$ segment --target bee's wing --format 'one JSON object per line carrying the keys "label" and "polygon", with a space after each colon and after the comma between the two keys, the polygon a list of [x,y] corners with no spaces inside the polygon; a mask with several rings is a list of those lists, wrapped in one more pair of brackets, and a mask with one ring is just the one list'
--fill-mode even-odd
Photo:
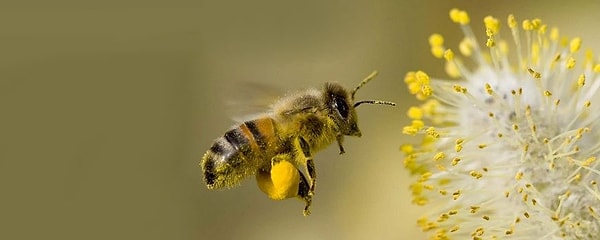
{"label": "bee's wing", "polygon": [[244,82],[235,86],[234,92],[225,102],[227,106],[227,112],[235,122],[241,122],[252,119],[255,119],[272,111],[272,105],[276,102],[283,96],[285,92],[279,89],[274,86],[263,83],[253,82]]}

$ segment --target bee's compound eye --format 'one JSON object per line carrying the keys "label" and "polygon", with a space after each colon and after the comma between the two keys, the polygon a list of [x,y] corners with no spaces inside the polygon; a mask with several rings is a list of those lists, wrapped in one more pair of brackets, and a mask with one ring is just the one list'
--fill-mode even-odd
{"label": "bee's compound eye", "polygon": [[346,119],[348,117],[349,111],[348,105],[346,103],[345,99],[344,99],[340,97],[336,97],[334,101],[335,107],[336,109],[342,117],[342,118]]}

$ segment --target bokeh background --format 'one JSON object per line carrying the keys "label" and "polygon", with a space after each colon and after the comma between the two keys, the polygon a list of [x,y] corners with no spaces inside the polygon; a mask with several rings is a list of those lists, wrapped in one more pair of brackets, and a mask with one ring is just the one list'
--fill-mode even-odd
{"label": "bokeh background", "polygon": [[[448,0],[304,1],[189,1],[105,1],[69,2],[32,0],[1,3],[0,11],[0,239],[420,239],[424,236],[414,223],[421,209],[410,204],[409,177],[402,165],[402,155],[398,150],[399,144],[414,141],[400,134],[402,126],[408,123],[404,112],[414,101],[407,94],[402,79],[408,70],[424,69],[433,76],[444,77],[443,62],[430,56],[427,38],[433,31],[445,34],[449,47],[455,47],[462,34],[448,19],[448,10],[455,6],[471,12],[473,29],[483,36],[482,18],[490,13],[503,21],[509,12],[519,19],[539,17],[568,35],[583,37],[584,47],[599,50],[597,26],[600,4],[594,1],[452,1]],[[337,81],[351,88],[374,69],[380,72],[379,77],[359,92],[358,99],[380,99],[398,102],[398,107],[366,106],[358,109],[363,138],[346,138],[346,154],[339,157],[335,145],[315,155],[319,182],[310,217],[302,217],[303,203],[297,200],[271,201],[260,192],[252,178],[230,191],[208,191],[203,184],[198,163],[202,155],[233,123],[225,101],[244,95],[243,83],[254,82],[285,90],[321,86],[326,81]]]}

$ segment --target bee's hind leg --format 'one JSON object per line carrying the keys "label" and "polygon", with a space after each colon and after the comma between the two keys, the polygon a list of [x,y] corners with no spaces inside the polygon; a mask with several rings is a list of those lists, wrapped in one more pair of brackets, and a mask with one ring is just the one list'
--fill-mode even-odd
{"label": "bee's hind leg", "polygon": [[312,195],[309,195],[310,189],[309,183],[308,182],[304,176],[299,172],[301,177],[300,178],[299,186],[298,191],[298,197],[302,199],[305,203],[305,207],[303,211],[303,215],[306,216],[310,215],[310,208],[312,201]]}

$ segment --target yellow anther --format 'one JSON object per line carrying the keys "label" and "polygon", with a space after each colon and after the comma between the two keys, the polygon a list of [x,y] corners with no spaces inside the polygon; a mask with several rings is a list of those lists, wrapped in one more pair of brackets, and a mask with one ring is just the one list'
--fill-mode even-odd
{"label": "yellow anther", "polygon": [[566,65],[567,69],[571,69],[575,67],[575,63],[576,63],[575,59],[573,57],[569,57],[567,60],[567,61]]}
{"label": "yellow anther", "polygon": [[531,23],[533,27],[533,29],[538,29],[542,26],[542,22],[541,19],[537,18],[532,20],[531,19]]}
{"label": "yellow anther", "polygon": [[436,130],[434,127],[429,127],[429,128],[425,130],[426,134],[428,134],[430,136],[435,138],[439,138],[440,136],[440,135]]}
{"label": "yellow anther", "polygon": [[541,73],[540,73],[536,71],[531,68],[528,68],[528,71],[531,75],[533,77],[536,79],[541,79]]}
{"label": "yellow anther", "polygon": [[431,54],[436,58],[442,58],[444,54],[445,48],[441,46],[432,46],[431,49]]}
{"label": "yellow anther", "polygon": [[446,49],[444,52],[443,56],[445,60],[450,61],[452,61],[454,58],[454,54],[452,50],[450,49]]}
{"label": "yellow anther", "polygon": [[435,34],[430,35],[429,40],[428,38],[430,46],[442,46],[444,43],[444,39],[442,35],[440,34],[435,33]]}
{"label": "yellow anther", "polygon": [[406,154],[410,154],[414,152],[414,146],[411,144],[404,144],[400,146],[400,151]]}
{"label": "yellow anther", "polygon": [[417,71],[415,74],[415,76],[418,82],[423,83],[429,83],[430,78],[429,77],[425,72],[421,71]]}
{"label": "yellow anther", "polygon": [[543,25],[539,26],[538,31],[538,33],[542,35],[546,33],[547,27],[547,25],[545,24],[541,24]]}
{"label": "yellow anther", "polygon": [[581,87],[585,85],[585,75],[583,74],[581,74],[578,79],[577,82],[578,86]]}
{"label": "yellow anther", "polygon": [[490,217],[486,215],[485,214],[482,218],[487,221],[491,220],[490,219]]}
{"label": "yellow anther", "polygon": [[561,54],[559,53],[557,53],[553,59],[553,62],[558,62],[561,58]]}
{"label": "yellow anther", "polygon": [[577,52],[580,49],[582,41],[581,38],[577,37],[573,39],[572,39],[569,44],[570,48],[569,48],[571,53]]}
{"label": "yellow anther", "polygon": [[550,91],[546,90],[545,90],[543,94],[544,94],[544,96],[548,97],[552,96],[552,93]]}
{"label": "yellow anther", "polygon": [[459,50],[462,55],[467,56],[467,57],[472,55],[473,50],[473,46],[471,42],[468,38],[463,38],[463,39],[459,44]]}
{"label": "yellow anther", "polygon": [[507,42],[503,40],[500,40],[498,43],[498,48],[500,51],[502,53],[506,55],[509,53],[509,48]]}
{"label": "yellow anther", "polygon": [[455,84],[454,86],[453,84],[453,89],[458,93],[463,93],[463,94],[467,92],[467,89],[466,88],[461,86],[457,84]]}
{"label": "yellow anther", "polygon": [[488,38],[486,41],[486,46],[490,48],[495,47],[495,42],[493,38]]}
{"label": "yellow anther", "polygon": [[445,158],[445,153],[441,152],[438,152],[438,153],[434,155],[433,159],[436,161],[438,161],[444,158]]}
{"label": "yellow anther", "polygon": [[487,144],[479,144],[478,147],[479,149],[483,149],[487,147]]}
{"label": "yellow anther", "polygon": [[530,31],[534,29],[534,27],[531,21],[527,19],[525,20],[523,20],[522,24],[522,28],[527,31]]}
{"label": "yellow anther", "polygon": [[510,14],[508,17],[507,22],[509,27],[511,28],[515,28],[517,26],[517,22],[513,14]]}
{"label": "yellow anther", "polygon": [[461,77],[461,73],[455,63],[453,62],[446,61],[445,68],[445,72],[452,78],[457,78]]}
{"label": "yellow anther", "polygon": [[475,171],[470,171],[470,175],[474,178],[476,179],[480,179],[483,175],[482,173]]}
{"label": "yellow anther", "polygon": [[525,213],[523,215],[527,218],[531,217],[529,216],[531,215],[527,212],[523,212]]}
{"label": "yellow anther", "polygon": [[487,16],[484,18],[484,22],[486,29],[486,34],[487,32],[489,37],[490,36],[497,34],[499,30],[499,20],[491,16]]}
{"label": "yellow anther", "polygon": [[461,190],[458,190],[453,193],[452,194],[453,196],[453,200],[457,200],[460,196],[461,194]]}
{"label": "yellow anther", "polygon": [[584,101],[584,107],[589,108],[591,106],[591,102],[590,101],[586,101],[585,103]]}
{"label": "yellow anther", "polygon": [[474,214],[477,213],[480,208],[480,206],[470,206],[470,213]]}
{"label": "yellow anther", "polygon": [[460,158],[454,158],[453,160],[452,158],[451,164],[452,166],[456,166],[461,160]]}
{"label": "yellow anther", "polygon": [[523,173],[522,172],[518,172],[515,176],[515,180],[521,180],[523,176]]}
{"label": "yellow anther", "polygon": [[460,144],[456,144],[455,147],[455,152],[461,152],[463,148],[464,147]]}
{"label": "yellow anther", "polygon": [[490,84],[488,83],[486,83],[485,86],[486,91],[489,95],[493,95],[494,92]]}
{"label": "yellow anther", "polygon": [[595,64],[593,68],[593,71],[596,73],[600,72],[600,64]]}
{"label": "yellow anther", "polygon": [[418,107],[412,106],[412,108],[411,106],[407,112],[407,116],[412,119],[422,119],[424,114],[424,113],[422,109]]}
{"label": "yellow anther", "polygon": [[550,34],[550,39],[553,41],[557,41],[559,40],[559,36],[560,36],[558,28],[555,27],[551,29]]}
{"label": "yellow anther", "polygon": [[470,19],[466,11],[464,11],[454,8],[455,9],[451,9],[449,14],[450,16],[450,18],[453,22],[458,23],[462,25],[466,25],[469,24],[470,20]]}
{"label": "yellow anther", "polygon": [[407,126],[403,127],[402,133],[406,135],[409,135],[413,136],[417,134],[419,130],[419,129],[412,126]]}

